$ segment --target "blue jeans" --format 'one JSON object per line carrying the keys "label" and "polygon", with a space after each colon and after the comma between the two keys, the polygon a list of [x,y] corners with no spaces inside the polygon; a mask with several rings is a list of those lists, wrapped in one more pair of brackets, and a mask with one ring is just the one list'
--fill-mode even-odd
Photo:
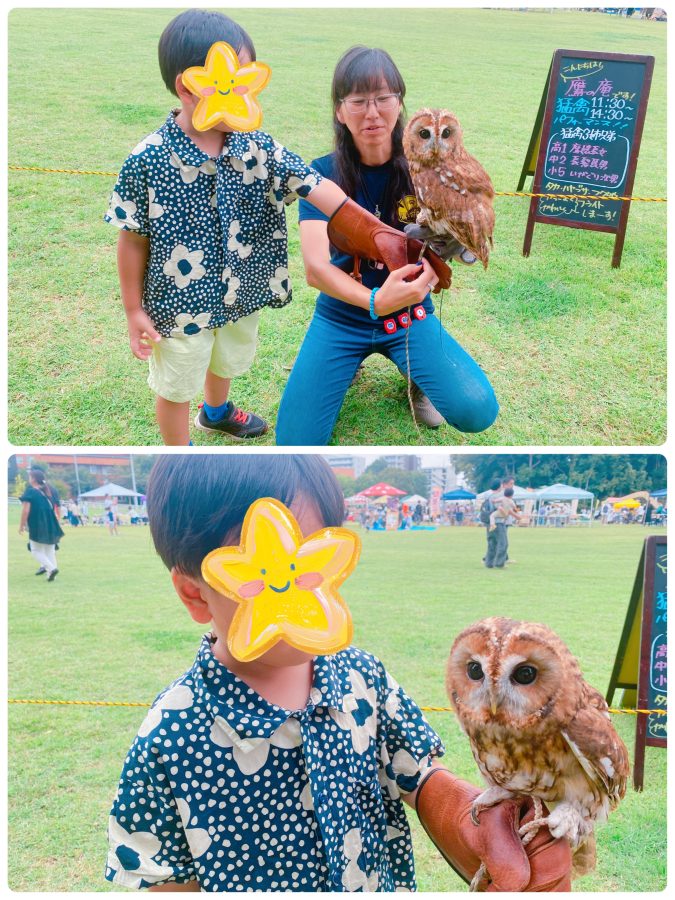
{"label": "blue jeans", "polygon": [[483,371],[471,357],[445,330],[436,316],[430,313],[422,321],[414,320],[408,330],[400,328],[392,335],[385,333],[381,322],[358,324],[341,321],[316,310],[282,396],[276,426],[276,445],[324,445],[329,442],[346,393],[361,362],[372,353],[379,353],[392,360],[403,374],[407,374],[406,331],[408,335],[408,352],[411,378],[427,396],[447,422],[460,431],[474,433],[484,431],[494,422],[499,408],[492,388]]}

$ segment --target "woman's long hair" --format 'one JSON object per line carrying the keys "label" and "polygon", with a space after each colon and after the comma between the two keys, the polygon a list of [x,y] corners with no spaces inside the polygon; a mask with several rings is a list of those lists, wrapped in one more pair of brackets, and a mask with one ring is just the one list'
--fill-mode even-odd
{"label": "woman's long hair", "polygon": [[52,490],[46,479],[44,472],[38,468],[32,468],[29,473],[31,479],[36,483],[37,489],[47,497],[51,502],[53,497]]}
{"label": "woman's long hair", "polygon": [[332,90],[335,161],[334,179],[347,195],[353,198],[359,185],[359,168],[360,156],[349,129],[337,120],[337,110],[340,103],[345,97],[354,92],[377,91],[383,78],[390,91],[401,94],[401,111],[392,134],[392,177],[382,204],[382,220],[394,225],[395,202],[403,195],[413,193],[407,162],[403,153],[402,139],[405,119],[404,99],[406,88],[402,76],[387,51],[358,45],[347,50],[337,63],[333,77]]}

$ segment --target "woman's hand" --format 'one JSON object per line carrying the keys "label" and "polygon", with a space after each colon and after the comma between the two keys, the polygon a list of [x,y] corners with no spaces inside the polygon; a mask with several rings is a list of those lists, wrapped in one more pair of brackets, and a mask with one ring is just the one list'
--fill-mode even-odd
{"label": "woman's hand", "polygon": [[[385,316],[409,306],[421,303],[429,291],[436,285],[438,278],[427,260],[423,259],[420,264],[416,263],[409,264],[391,272],[381,288],[376,294],[374,303],[376,313],[380,316]],[[411,276],[413,280],[407,281]]]}

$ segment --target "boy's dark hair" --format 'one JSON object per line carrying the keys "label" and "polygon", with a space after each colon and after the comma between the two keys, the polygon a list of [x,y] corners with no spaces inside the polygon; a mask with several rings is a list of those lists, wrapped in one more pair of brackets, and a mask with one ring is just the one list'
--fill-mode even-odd
{"label": "boy's dark hair", "polygon": [[512,487],[508,487],[504,489],[504,496],[509,498],[513,496],[514,494],[514,488]]}
{"label": "boy's dark hair", "polygon": [[213,549],[239,542],[242,522],[249,507],[256,499],[267,497],[278,499],[288,507],[299,494],[313,502],[324,526],[341,526],[344,519],[344,496],[332,471],[323,457],[312,455],[268,455],[248,454],[195,454],[163,455],[153,466],[147,486],[147,510],[150,528],[156,549],[166,566],[194,577],[200,576],[202,559]]}
{"label": "boy's dark hair", "polygon": [[496,491],[500,488],[502,483],[500,479],[493,479],[493,480],[490,485],[490,490],[492,491]]}
{"label": "boy's dark hair", "polygon": [[190,9],[176,16],[165,28],[160,38],[158,50],[160,68],[163,80],[170,91],[177,96],[175,85],[176,76],[191,67],[204,65],[209,48],[217,41],[224,41],[231,45],[238,54],[245,48],[253,61],[257,58],[252,40],[246,31],[229,17],[219,12],[195,9]]}

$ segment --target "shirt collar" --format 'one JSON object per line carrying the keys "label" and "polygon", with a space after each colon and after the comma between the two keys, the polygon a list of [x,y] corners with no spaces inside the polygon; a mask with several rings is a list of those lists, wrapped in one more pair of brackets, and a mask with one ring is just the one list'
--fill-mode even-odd
{"label": "shirt collar", "polygon": [[[169,113],[164,127],[172,148],[178,155],[184,164],[199,166],[211,158],[195,144],[176,122],[176,116],[179,110],[173,110]],[[224,157],[231,157],[242,159],[245,154],[249,153],[253,132],[235,132],[227,133],[221,154]]]}
{"label": "shirt collar", "polygon": [[[213,636],[207,633],[202,640],[193,669],[196,693],[214,719],[220,716],[242,741],[258,738],[270,738],[276,731],[294,712],[280,707],[266,700],[222,664],[212,653]],[[318,706],[342,710],[345,691],[340,683],[334,658],[330,656],[315,657],[312,685],[307,706],[303,712],[310,714]]]}

